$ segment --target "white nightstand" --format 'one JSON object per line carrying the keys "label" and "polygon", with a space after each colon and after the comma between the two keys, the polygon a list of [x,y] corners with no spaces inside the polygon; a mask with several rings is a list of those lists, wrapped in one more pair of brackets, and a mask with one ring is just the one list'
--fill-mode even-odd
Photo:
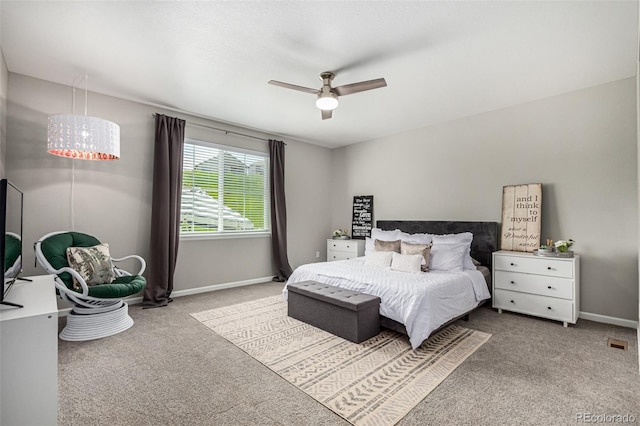
{"label": "white nightstand", "polygon": [[580,258],[577,254],[571,258],[543,257],[529,253],[506,251],[493,252],[493,290],[492,294],[493,306],[500,313],[505,310],[561,321],[566,328],[569,323],[575,324],[579,316]]}
{"label": "white nightstand", "polygon": [[345,240],[337,239],[327,239],[327,261],[345,260],[363,256],[365,247],[365,240],[359,239],[349,239]]}

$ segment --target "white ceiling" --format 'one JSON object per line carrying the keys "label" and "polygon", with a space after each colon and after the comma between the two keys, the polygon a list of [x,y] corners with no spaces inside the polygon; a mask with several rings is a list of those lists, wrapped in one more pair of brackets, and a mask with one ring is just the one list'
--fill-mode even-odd
{"label": "white ceiling", "polygon": [[[77,2],[71,1],[0,1],[0,43],[9,71],[71,86],[78,76],[88,73],[90,91],[169,108],[329,147],[337,147],[634,76],[638,51],[638,1],[519,1],[409,2],[399,1],[351,2],[282,1],[255,2],[215,1],[202,2],[168,1]],[[388,87],[342,97],[332,119],[322,121],[313,95],[266,84],[272,79],[320,89],[319,72],[336,71],[335,86],[384,77]]]}

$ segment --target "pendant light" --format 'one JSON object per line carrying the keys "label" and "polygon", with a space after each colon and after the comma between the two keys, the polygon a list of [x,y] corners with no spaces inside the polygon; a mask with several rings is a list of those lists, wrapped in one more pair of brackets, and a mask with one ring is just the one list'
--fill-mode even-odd
{"label": "pendant light", "polygon": [[85,73],[83,77],[85,84],[85,108],[84,115],[75,114],[75,93],[77,86],[74,81],[72,88],[72,114],[53,114],[48,117],[48,140],[47,144],[48,152],[55,155],[73,159],[94,160],[115,160],[120,158],[120,127],[113,122],[96,117],[87,115],[88,77]]}

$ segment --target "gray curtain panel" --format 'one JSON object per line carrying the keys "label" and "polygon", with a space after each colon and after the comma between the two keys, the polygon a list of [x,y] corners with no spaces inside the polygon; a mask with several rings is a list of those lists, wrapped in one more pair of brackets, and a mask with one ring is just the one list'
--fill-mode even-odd
{"label": "gray curtain panel", "polygon": [[287,223],[286,215],[285,184],[284,176],[285,170],[285,145],[283,141],[269,140],[270,164],[270,195],[271,217],[271,237],[273,258],[276,274],[273,279],[274,281],[283,282],[287,280],[292,273],[292,269],[289,264],[287,252],[287,233],[286,229]]}
{"label": "gray curtain panel", "polygon": [[172,300],[170,296],[173,289],[173,280],[178,250],[180,231],[180,219],[183,151],[185,132],[185,121],[177,118],[156,114],[155,119],[155,143],[151,229],[149,267],[147,271],[147,284],[144,291],[143,300],[143,308],[149,308],[165,306]]}

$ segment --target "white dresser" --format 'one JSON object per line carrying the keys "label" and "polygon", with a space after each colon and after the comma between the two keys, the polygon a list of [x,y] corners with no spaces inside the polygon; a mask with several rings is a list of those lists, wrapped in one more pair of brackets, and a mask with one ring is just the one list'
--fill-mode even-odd
{"label": "white dresser", "polygon": [[23,309],[0,305],[0,384],[0,424],[13,426],[24,425],[57,425],[58,367],[58,320],[57,299],[52,275],[41,276],[30,277],[31,281],[17,281],[7,295],[7,301],[24,305]]}
{"label": "white dresser", "polygon": [[345,260],[363,256],[365,247],[365,240],[359,239],[349,239],[345,240],[337,239],[327,239],[327,261]]}
{"label": "white dresser", "polygon": [[575,324],[579,316],[580,258],[577,254],[571,258],[542,257],[528,253],[506,251],[493,252],[493,290],[492,294],[493,306],[500,313],[505,310],[561,321],[566,328],[569,323]]}

